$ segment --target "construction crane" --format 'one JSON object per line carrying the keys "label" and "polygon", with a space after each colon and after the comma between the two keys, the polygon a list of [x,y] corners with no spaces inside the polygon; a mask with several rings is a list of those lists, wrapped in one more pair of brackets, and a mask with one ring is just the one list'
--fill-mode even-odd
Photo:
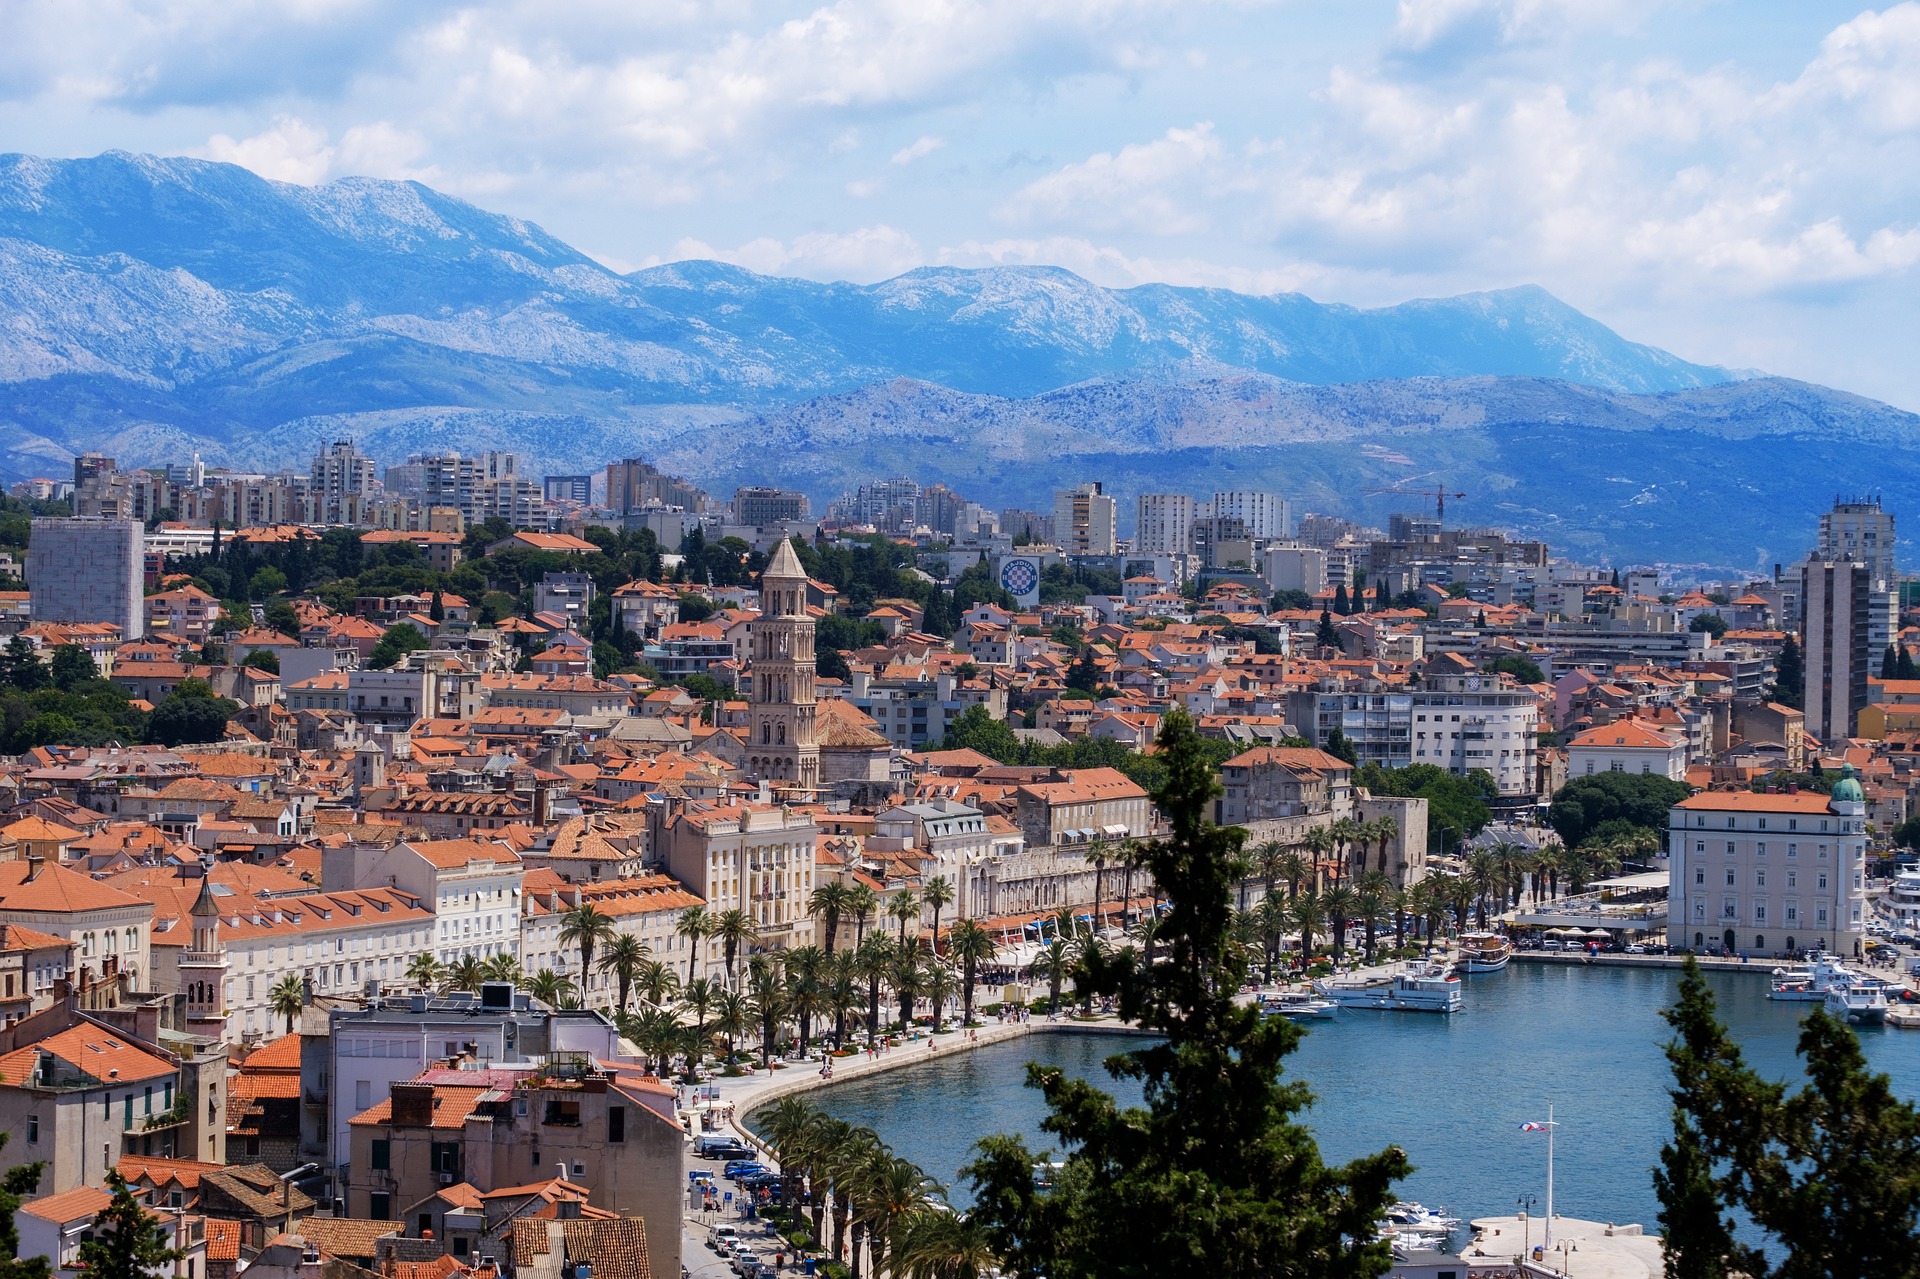
{"label": "construction crane", "polygon": [[1442,484],[1430,488],[1412,488],[1407,486],[1432,477],[1436,472],[1427,475],[1412,477],[1390,486],[1367,489],[1363,491],[1366,495],[1407,495],[1433,498],[1436,504],[1436,520],[1443,524],[1446,499],[1450,497],[1458,499],[1466,496],[1465,492],[1450,492]]}

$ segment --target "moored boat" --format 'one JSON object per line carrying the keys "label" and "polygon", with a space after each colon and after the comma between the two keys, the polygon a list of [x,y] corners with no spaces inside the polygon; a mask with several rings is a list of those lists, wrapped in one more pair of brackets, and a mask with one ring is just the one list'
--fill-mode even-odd
{"label": "moored boat", "polygon": [[1262,996],[1259,1002],[1263,1014],[1270,1016],[1278,1015],[1294,1020],[1331,1018],[1337,1010],[1337,1005],[1328,1000],[1318,997],[1311,991],[1286,991]]}
{"label": "moored boat", "polygon": [[1490,932],[1464,933],[1459,940],[1461,968],[1469,974],[1501,971],[1508,965],[1516,949],[1512,941],[1502,934]]}
{"label": "moored boat", "polygon": [[1322,996],[1343,1008],[1450,1013],[1460,1010],[1463,1003],[1461,980],[1443,963],[1408,964],[1398,971],[1361,978],[1323,979],[1316,988]]}
{"label": "moored boat", "polygon": [[1772,1000],[1794,1002],[1822,1002],[1833,987],[1848,985],[1858,980],[1858,976],[1842,962],[1839,956],[1831,954],[1819,954],[1810,966],[1797,968],[1777,968],[1773,970],[1768,997]]}
{"label": "moored boat", "polygon": [[1860,979],[1848,985],[1830,987],[1824,997],[1824,1007],[1829,1014],[1856,1025],[1882,1025],[1886,1020],[1888,1005],[1885,983],[1870,979]]}

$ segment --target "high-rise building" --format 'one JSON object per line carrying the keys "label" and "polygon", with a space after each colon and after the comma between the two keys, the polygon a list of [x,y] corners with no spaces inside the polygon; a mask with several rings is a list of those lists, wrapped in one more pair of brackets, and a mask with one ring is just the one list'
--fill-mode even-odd
{"label": "high-rise building", "polygon": [[347,515],[349,509],[372,492],[375,484],[375,464],[372,459],[358,453],[352,440],[338,440],[328,445],[315,455],[310,468],[311,496],[316,508],[313,513],[319,522],[333,524],[349,522]]}
{"label": "high-rise building", "polygon": [[1811,557],[1800,565],[1805,686],[1804,708],[1806,729],[1830,747],[1855,733],[1858,712],[1867,704],[1867,679],[1877,668],[1878,652],[1872,647],[1873,579],[1871,570],[1863,563],[1826,561]]}
{"label": "high-rise building", "polygon": [[584,505],[591,503],[592,474],[576,475],[548,475],[543,478],[543,490],[544,500],[549,503],[570,503]]}
{"label": "high-rise building", "polygon": [[1191,550],[1190,536],[1195,515],[1193,498],[1183,494],[1140,494],[1137,499],[1137,524],[1133,548],[1139,552],[1161,554],[1185,554]]}
{"label": "high-rise building", "polygon": [[1242,521],[1249,537],[1257,541],[1277,539],[1288,535],[1289,512],[1286,500],[1274,493],[1251,491],[1227,491],[1213,493],[1210,514],[1216,518],[1230,518]]}
{"label": "high-rise building", "polygon": [[137,521],[84,518],[37,518],[32,522],[27,564],[31,616],[36,621],[80,623],[110,623],[120,627],[124,640],[139,639],[144,633],[144,527]]}
{"label": "high-rise building", "polygon": [[1824,562],[1857,562],[1866,565],[1870,580],[1868,643],[1876,664],[1898,633],[1899,582],[1895,556],[1895,520],[1893,514],[1883,511],[1878,497],[1836,501],[1831,511],[1821,516],[1816,556]]}
{"label": "high-rise building", "polygon": [[816,734],[815,651],[815,624],[807,609],[807,577],[790,541],[782,538],[762,576],[760,591],[761,618],[752,626],[751,694],[747,773],[753,778],[813,791],[819,785],[820,760]]}
{"label": "high-rise building", "polygon": [[1112,555],[1117,551],[1116,528],[1117,503],[1111,496],[1105,495],[1100,481],[1089,481],[1056,496],[1053,524],[1053,540],[1066,554],[1089,555]]}
{"label": "high-rise building", "polygon": [[627,515],[649,508],[677,507],[689,512],[704,512],[710,499],[706,493],[685,481],[665,474],[643,459],[633,458],[609,463],[606,468],[606,504],[618,514]]}

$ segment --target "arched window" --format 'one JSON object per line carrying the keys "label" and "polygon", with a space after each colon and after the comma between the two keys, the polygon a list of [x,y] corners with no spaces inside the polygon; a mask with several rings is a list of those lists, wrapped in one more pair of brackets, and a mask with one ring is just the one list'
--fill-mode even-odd
{"label": "arched window", "polygon": [[763,721],[761,728],[761,740],[762,744],[769,744],[771,739],[770,735],[771,731],[771,727],[768,723]]}
{"label": "arched window", "polygon": [[786,741],[785,725],[782,723],[776,727],[776,740],[777,744],[785,745]]}

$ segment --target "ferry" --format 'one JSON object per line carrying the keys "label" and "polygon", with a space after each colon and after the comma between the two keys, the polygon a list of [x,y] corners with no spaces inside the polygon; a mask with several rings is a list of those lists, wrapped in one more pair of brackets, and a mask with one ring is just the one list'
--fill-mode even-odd
{"label": "ferry", "polygon": [[1459,940],[1461,966],[1468,974],[1496,972],[1506,968],[1517,948],[1505,935],[1489,932],[1464,933]]}
{"label": "ferry", "polygon": [[1378,1010],[1450,1013],[1458,1011],[1463,1005],[1461,982],[1444,963],[1407,964],[1401,971],[1358,978],[1324,979],[1315,985],[1320,994],[1340,1007]]}
{"label": "ferry", "polygon": [[1870,979],[1860,979],[1849,985],[1836,985],[1828,989],[1824,997],[1824,1009],[1831,1015],[1857,1025],[1881,1025],[1885,1023],[1888,1009],[1887,992],[1885,983]]}
{"label": "ferry", "polygon": [[1333,1018],[1338,1005],[1317,996],[1311,991],[1287,991],[1262,996],[1259,1002],[1263,1014],[1269,1016],[1283,1016],[1293,1020]]}
{"label": "ferry", "polygon": [[1795,968],[1780,967],[1773,970],[1768,997],[1772,1000],[1794,1002],[1822,1002],[1833,987],[1848,985],[1858,980],[1858,975],[1846,967],[1839,956],[1827,952],[1815,957],[1811,966]]}

